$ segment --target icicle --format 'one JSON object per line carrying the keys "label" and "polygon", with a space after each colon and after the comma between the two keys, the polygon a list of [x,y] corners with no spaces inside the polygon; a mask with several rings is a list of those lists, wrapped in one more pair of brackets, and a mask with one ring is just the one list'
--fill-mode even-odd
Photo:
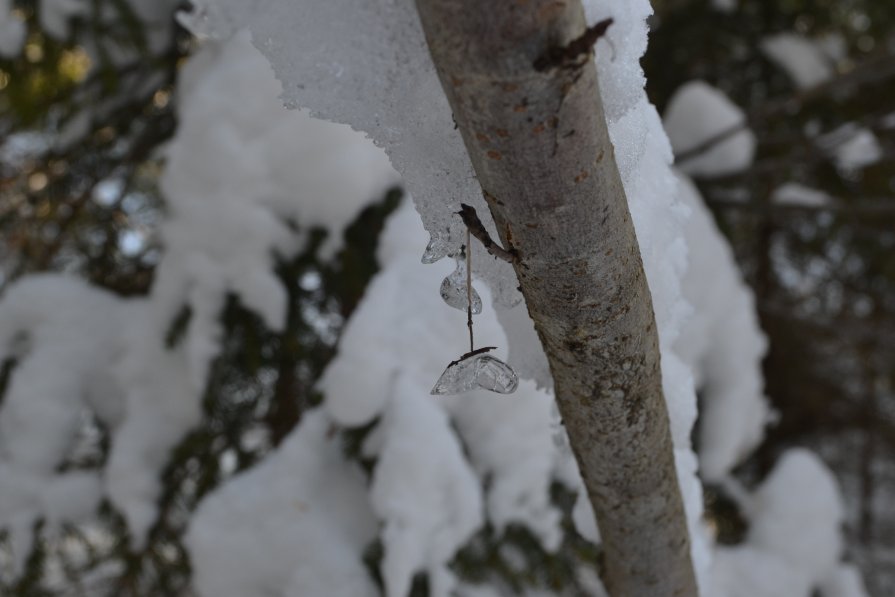
{"label": "icicle", "polygon": [[[464,261],[457,260],[457,269],[443,280],[440,290],[442,299],[450,306],[460,310],[467,310],[469,302],[467,296],[467,268]],[[471,297],[473,314],[480,314],[482,310],[482,302],[478,293],[472,288]]]}
{"label": "icicle", "polygon": [[439,378],[431,392],[432,395],[447,395],[458,394],[479,388],[505,394],[513,393],[518,385],[518,377],[511,367],[497,358],[485,354],[496,347],[486,347],[475,349],[472,314],[481,312],[482,304],[480,297],[472,287],[471,273],[472,269],[471,232],[467,227],[465,261],[457,259],[457,269],[442,282],[441,295],[447,304],[467,311],[467,325],[469,333],[469,351],[456,360],[451,362]]}
{"label": "icicle", "polygon": [[445,237],[432,235],[421,259],[421,263],[428,264],[434,263],[448,255],[450,249],[449,240]]}

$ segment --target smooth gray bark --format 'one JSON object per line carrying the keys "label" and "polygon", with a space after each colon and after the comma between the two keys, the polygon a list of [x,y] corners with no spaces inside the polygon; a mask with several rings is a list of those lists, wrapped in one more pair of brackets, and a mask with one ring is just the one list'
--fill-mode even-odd
{"label": "smooth gray bark", "polygon": [[697,595],[686,524],[676,473],[667,412],[662,391],[657,331],[650,296],[627,203],[604,118],[591,54],[546,67],[544,58],[584,33],[586,25],[580,1],[530,0],[416,0],[432,56],[505,248],[518,255],[514,265],[528,308],[547,355],[554,380],[556,398],[600,528],[604,551],[604,581],[613,597],[687,597]]}

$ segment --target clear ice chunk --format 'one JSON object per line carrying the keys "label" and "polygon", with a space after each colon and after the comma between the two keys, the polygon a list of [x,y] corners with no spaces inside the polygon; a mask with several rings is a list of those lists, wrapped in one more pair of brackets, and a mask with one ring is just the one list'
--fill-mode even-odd
{"label": "clear ice chunk", "polygon": [[507,394],[513,393],[518,385],[518,377],[511,367],[497,358],[483,354],[476,354],[450,363],[440,377],[431,391],[431,395],[452,395],[464,393],[476,389],[485,389],[496,393]]}
{"label": "clear ice chunk", "polygon": [[421,262],[425,264],[431,264],[436,262],[445,257],[449,254],[451,245],[448,239],[438,236],[432,235],[421,259]]}
{"label": "clear ice chunk", "polygon": [[[458,260],[456,270],[444,279],[441,284],[440,293],[443,300],[450,306],[460,310],[466,311],[468,306],[467,289],[466,265],[464,261]],[[482,301],[479,295],[473,287],[472,290],[472,313],[477,314],[482,313]]]}
{"label": "clear ice chunk", "polygon": [[494,357],[486,355],[480,355],[476,361],[476,368],[475,379],[479,387],[494,392],[504,394],[514,393],[518,385],[518,377],[514,370],[506,363]]}

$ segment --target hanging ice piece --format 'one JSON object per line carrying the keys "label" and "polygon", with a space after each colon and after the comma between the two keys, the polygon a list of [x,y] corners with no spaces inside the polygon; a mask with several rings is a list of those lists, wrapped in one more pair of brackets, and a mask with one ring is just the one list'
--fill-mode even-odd
{"label": "hanging ice piece", "polygon": [[471,232],[467,226],[466,239],[465,262],[458,259],[456,270],[443,281],[441,288],[442,298],[450,305],[466,311],[469,336],[469,351],[448,365],[432,389],[431,394],[436,395],[460,394],[479,388],[505,394],[513,393],[518,385],[518,377],[511,367],[502,361],[486,354],[496,347],[486,347],[475,349],[473,326],[473,314],[482,312],[482,303],[480,297],[472,287],[471,267]]}
{"label": "hanging ice piece", "polygon": [[473,287],[470,294],[467,290],[467,274],[466,263],[461,260],[457,260],[457,269],[443,280],[440,289],[440,294],[444,301],[450,306],[460,310],[467,310],[468,304],[468,295],[471,294],[472,310],[473,315],[482,313],[482,300]]}
{"label": "hanging ice piece", "polygon": [[449,252],[450,246],[448,239],[444,236],[439,234],[431,236],[420,262],[426,264],[434,263],[447,256]]}
{"label": "hanging ice piece", "polygon": [[500,360],[484,353],[496,347],[486,347],[466,354],[456,361],[451,362],[439,378],[431,392],[432,395],[452,395],[464,393],[476,389],[484,389],[503,394],[509,394],[515,391],[518,385],[518,378],[515,372],[507,364]]}

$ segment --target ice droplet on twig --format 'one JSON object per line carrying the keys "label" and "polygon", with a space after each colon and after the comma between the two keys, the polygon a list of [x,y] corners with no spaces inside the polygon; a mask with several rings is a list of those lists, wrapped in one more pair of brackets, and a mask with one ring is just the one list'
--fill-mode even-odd
{"label": "ice droplet on twig", "polygon": [[509,394],[515,391],[518,385],[518,377],[511,367],[497,358],[483,354],[475,354],[450,363],[440,377],[431,391],[432,395],[450,395],[459,394],[480,388],[503,394]]}
{"label": "ice droplet on twig", "polygon": [[447,238],[440,236],[432,235],[421,259],[421,263],[428,264],[434,263],[447,256],[450,250],[450,245]]}
{"label": "ice droplet on twig", "polygon": [[[440,293],[442,298],[448,305],[457,309],[465,311],[468,305],[467,290],[466,264],[463,260],[458,260],[456,269],[441,282]],[[473,287],[472,292],[472,312],[479,315],[482,311],[482,302],[480,297]]]}

